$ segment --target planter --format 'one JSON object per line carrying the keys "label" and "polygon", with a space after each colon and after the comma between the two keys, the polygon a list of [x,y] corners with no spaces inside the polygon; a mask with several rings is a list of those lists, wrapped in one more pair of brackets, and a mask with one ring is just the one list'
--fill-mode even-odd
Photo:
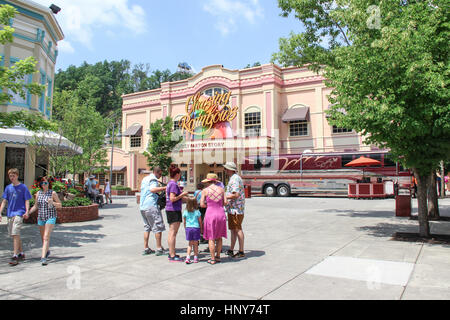
{"label": "planter", "polygon": [[111,195],[122,196],[134,196],[137,191],[123,190],[111,190]]}
{"label": "planter", "polygon": [[[57,208],[57,224],[79,222],[83,222],[88,221],[97,220],[99,216],[98,209],[98,204],[93,204],[88,206],[70,207]],[[37,217],[38,213],[34,212],[29,218],[24,220],[24,223],[31,224],[37,224]]]}

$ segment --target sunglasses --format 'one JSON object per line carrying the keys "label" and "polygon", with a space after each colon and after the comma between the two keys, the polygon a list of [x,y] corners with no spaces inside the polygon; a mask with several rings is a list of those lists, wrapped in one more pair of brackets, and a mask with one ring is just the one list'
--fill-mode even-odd
{"label": "sunglasses", "polygon": [[50,183],[46,182],[41,182],[41,185],[48,185]]}

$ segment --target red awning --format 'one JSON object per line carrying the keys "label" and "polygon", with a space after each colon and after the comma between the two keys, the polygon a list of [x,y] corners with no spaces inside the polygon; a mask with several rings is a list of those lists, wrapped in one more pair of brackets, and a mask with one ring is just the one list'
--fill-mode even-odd
{"label": "red awning", "polygon": [[142,125],[138,124],[131,126],[127,129],[123,135],[124,136],[141,136],[142,134]]}
{"label": "red awning", "polygon": [[307,118],[309,111],[309,107],[301,107],[299,108],[288,109],[282,117],[282,121],[286,123],[286,122],[290,122],[302,120],[307,120]]}

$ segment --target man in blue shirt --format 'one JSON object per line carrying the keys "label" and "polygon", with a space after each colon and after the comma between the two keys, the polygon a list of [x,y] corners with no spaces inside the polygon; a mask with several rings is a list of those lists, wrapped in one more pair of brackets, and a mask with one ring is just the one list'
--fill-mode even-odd
{"label": "man in blue shirt", "polygon": [[[18,264],[19,260],[25,259],[22,247],[22,243],[20,237],[20,232],[23,223],[23,219],[28,219],[30,207],[29,201],[32,197],[27,187],[18,181],[19,173],[18,169],[13,168],[8,171],[8,174],[11,184],[6,187],[2,197],[3,199],[0,208],[0,213],[3,211],[5,206],[8,205],[7,211],[8,225],[8,235],[13,238],[14,254],[9,263],[14,266]],[[0,222],[1,220],[1,213],[0,215]]]}
{"label": "man in blue shirt", "polygon": [[140,210],[144,223],[144,250],[143,255],[148,255],[156,252],[154,250],[150,249],[148,244],[149,240],[150,231],[155,232],[156,246],[157,246],[156,255],[160,256],[164,254],[164,249],[161,244],[162,232],[165,231],[165,227],[160,209],[157,202],[158,200],[158,193],[166,190],[166,187],[159,187],[158,179],[162,177],[162,171],[159,167],[155,167],[152,174],[144,178],[141,184],[140,197]]}

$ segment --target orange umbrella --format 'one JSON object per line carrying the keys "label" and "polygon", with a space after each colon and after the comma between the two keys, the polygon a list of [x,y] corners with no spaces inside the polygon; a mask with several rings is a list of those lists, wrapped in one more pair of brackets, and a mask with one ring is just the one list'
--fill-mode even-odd
{"label": "orange umbrella", "polygon": [[345,166],[360,167],[369,166],[380,165],[381,163],[380,161],[362,156],[361,157],[350,162],[345,165]]}
{"label": "orange umbrella", "polygon": [[[360,158],[353,160],[345,165],[346,166],[357,167],[365,167],[379,165],[382,163],[380,161],[362,156]],[[364,168],[363,169],[363,179],[364,177]]]}

